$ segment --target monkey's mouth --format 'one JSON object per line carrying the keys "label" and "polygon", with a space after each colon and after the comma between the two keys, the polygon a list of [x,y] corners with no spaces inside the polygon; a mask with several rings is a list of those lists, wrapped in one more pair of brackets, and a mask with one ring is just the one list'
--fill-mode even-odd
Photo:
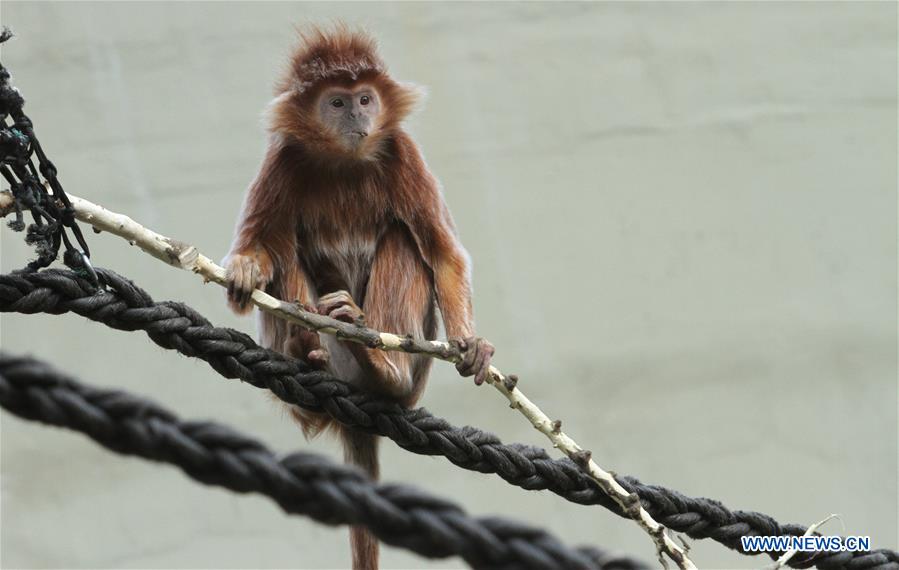
{"label": "monkey's mouth", "polygon": [[349,130],[344,132],[344,144],[350,149],[355,151],[361,149],[365,144],[369,133],[365,130]]}

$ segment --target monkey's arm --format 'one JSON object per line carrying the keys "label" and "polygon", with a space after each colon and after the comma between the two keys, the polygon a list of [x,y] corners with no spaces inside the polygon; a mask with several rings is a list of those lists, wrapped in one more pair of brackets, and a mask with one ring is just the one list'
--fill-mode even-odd
{"label": "monkey's arm", "polygon": [[276,271],[286,277],[295,273],[292,269],[296,263],[296,234],[291,215],[293,203],[288,193],[289,166],[279,145],[274,140],[269,147],[259,172],[249,188],[238,220],[233,243],[225,262],[229,282],[228,293],[229,303],[235,312],[242,314],[250,310],[249,300],[254,288],[262,288],[273,281]]}
{"label": "monkey's arm", "polygon": [[487,379],[491,358],[496,349],[484,339],[475,336],[469,256],[459,241],[451,215],[441,195],[435,180],[429,176],[427,180],[410,225],[426,261],[433,271],[434,285],[438,303],[448,339],[457,342],[463,352],[463,360],[457,364],[457,370],[464,376],[474,375],[476,384],[480,385]]}

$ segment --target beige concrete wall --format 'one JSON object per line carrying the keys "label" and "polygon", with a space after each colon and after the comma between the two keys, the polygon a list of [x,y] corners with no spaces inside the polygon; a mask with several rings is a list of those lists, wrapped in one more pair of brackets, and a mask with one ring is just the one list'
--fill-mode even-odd
{"label": "beige concrete wall", "polygon": [[[221,257],[227,250],[236,209],[262,155],[261,112],[293,36],[292,23],[340,18],[371,27],[396,75],[429,87],[429,102],[409,124],[441,181],[473,262],[479,331],[497,344],[496,364],[521,375],[524,389],[611,469],[788,521],[806,524],[839,512],[845,525],[827,530],[871,536],[876,547],[897,548],[896,234],[896,7],[895,3],[441,4],[49,4],[2,2],[2,21],[19,35],[1,53],[66,187]],[[36,426],[2,414],[2,567],[7,568],[340,568],[347,564],[345,532],[285,516],[270,501],[204,488],[169,468],[111,455],[78,435]],[[249,386],[221,379],[203,364],[155,348],[142,334],[117,332],[74,316],[2,316],[2,346],[9,351],[34,353],[88,381],[150,395],[188,417],[218,419],[255,434],[279,450],[313,449],[338,457],[333,441],[306,443],[274,403]],[[414,456],[386,443],[384,479],[414,483],[463,503],[475,514],[503,514],[546,527],[574,543],[595,543],[653,560],[650,542],[635,526],[604,511],[513,488],[494,477],[461,471],[442,459]],[[110,236],[89,234],[96,263],[130,276],[158,298],[184,300],[218,323],[251,332],[254,322],[227,313],[219,290],[158,263]],[[476,388],[440,363],[423,405],[459,425],[476,424],[514,442],[546,443],[491,390]],[[694,559],[703,568],[751,568],[764,564],[705,541],[694,544]],[[458,567],[461,561],[430,562],[389,547],[383,557],[387,568]],[[29,254],[19,237],[2,228],[2,271],[20,267]]]}

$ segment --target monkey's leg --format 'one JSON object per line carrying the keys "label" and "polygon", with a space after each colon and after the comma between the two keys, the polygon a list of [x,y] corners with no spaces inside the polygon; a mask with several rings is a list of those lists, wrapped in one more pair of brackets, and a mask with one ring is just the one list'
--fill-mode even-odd
{"label": "monkey's leg", "polygon": [[[260,335],[264,345],[292,357],[301,359],[322,368],[327,361],[327,353],[322,349],[318,333],[303,328],[298,325],[289,323],[281,319],[261,313],[260,328]],[[290,302],[297,302],[308,308],[312,303],[312,288],[311,281],[301,266],[297,263],[287,267],[279,267],[273,283],[268,287],[268,292],[274,296]]]}
{"label": "monkey's leg", "polygon": [[[288,356],[303,360],[316,367],[324,368],[328,361],[328,352],[321,346],[319,334],[260,311],[259,320],[260,343]],[[311,282],[299,264],[293,267],[281,268],[267,291],[276,297],[301,303],[305,306],[310,306],[312,299]],[[290,413],[300,426],[306,438],[313,438],[330,427],[331,421],[329,415],[309,412],[296,406],[289,406]]]}
{"label": "monkey's leg", "polygon": [[[378,243],[361,309],[347,293],[341,291],[324,296],[319,301],[318,311],[345,322],[357,322],[363,318],[366,325],[382,331],[411,335],[417,338],[434,339],[436,332],[435,306],[432,280],[409,235],[403,226],[393,226],[383,236]],[[430,362],[430,358],[399,352],[387,352],[365,348],[360,344],[348,342],[343,344],[351,352],[363,372],[361,388],[389,396],[411,406],[410,398],[419,393],[422,387],[418,377],[425,377]]]}

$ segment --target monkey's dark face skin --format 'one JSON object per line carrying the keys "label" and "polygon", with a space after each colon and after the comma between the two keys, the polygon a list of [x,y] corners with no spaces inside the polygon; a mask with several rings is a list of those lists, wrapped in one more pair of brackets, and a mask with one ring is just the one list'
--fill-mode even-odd
{"label": "monkey's dark face skin", "polygon": [[318,118],[326,129],[330,131],[347,151],[358,152],[370,136],[374,134],[378,126],[381,109],[380,98],[372,85],[359,85],[348,88],[332,87],[325,90],[321,95],[318,102]]}

